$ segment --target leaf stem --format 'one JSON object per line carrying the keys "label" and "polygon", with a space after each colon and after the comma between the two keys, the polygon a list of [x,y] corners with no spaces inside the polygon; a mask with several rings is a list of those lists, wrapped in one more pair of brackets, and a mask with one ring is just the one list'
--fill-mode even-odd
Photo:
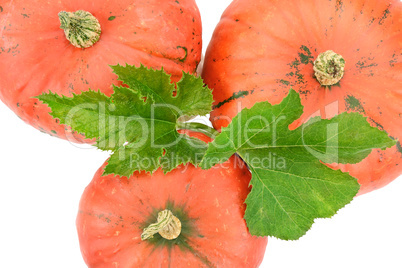
{"label": "leaf stem", "polygon": [[209,137],[213,139],[218,135],[219,135],[219,132],[213,128],[201,123],[193,122],[178,122],[177,125],[177,130],[188,130],[202,133]]}

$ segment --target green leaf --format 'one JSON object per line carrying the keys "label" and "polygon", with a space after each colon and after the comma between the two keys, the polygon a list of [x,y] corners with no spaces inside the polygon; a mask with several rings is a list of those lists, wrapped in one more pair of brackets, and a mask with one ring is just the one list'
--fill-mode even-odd
{"label": "green leaf", "polygon": [[[79,95],[73,94],[73,98],[70,98],[52,93],[44,93],[37,98],[52,108],[51,116],[60,119],[60,123],[70,126],[74,130],[80,133],[86,133],[86,137],[90,139],[100,137],[100,133],[105,133],[105,125],[98,122],[102,119],[96,120],[84,120],[87,118],[94,118],[98,119],[98,115],[100,114],[102,109],[106,112],[108,111],[104,108],[111,105],[110,98],[98,91],[89,90]],[[108,119],[105,116],[104,119]]]}
{"label": "green leaf", "polygon": [[[163,69],[159,70],[155,70],[149,69],[143,66],[138,67],[127,65],[125,67],[119,65],[115,66],[112,66],[113,71],[118,75],[119,79],[131,88],[137,90],[142,97],[152,98],[153,102],[161,105],[172,106],[172,112],[175,113],[179,112],[183,115],[191,116],[196,115],[207,115],[211,110],[213,98],[210,90],[198,90],[204,88],[204,84],[203,80],[183,71],[183,78],[177,84],[177,90],[175,89],[175,85],[170,82],[170,76]],[[173,92],[177,92],[175,97]]]}
{"label": "green leaf", "polygon": [[86,138],[97,139],[96,145],[99,149],[112,151],[113,153],[105,169],[105,174],[113,174],[125,176],[129,176],[135,171],[140,170],[152,172],[161,167],[166,173],[181,164],[190,162],[194,164],[199,163],[207,147],[205,143],[197,139],[181,134],[177,131],[183,123],[178,119],[195,115],[204,115],[210,112],[213,100],[211,90],[203,84],[202,79],[183,72],[183,78],[175,85],[170,82],[170,76],[162,70],[149,69],[143,66],[137,67],[128,65],[124,67],[118,65],[111,68],[126,86],[114,87],[114,93],[109,97],[99,92],[90,90],[70,98],[51,93],[42,94],[37,98],[50,106],[52,116],[59,119],[61,124],[69,125],[75,131],[84,134]]}
{"label": "green leaf", "polygon": [[200,165],[204,169],[210,168],[216,164],[226,161],[232,154],[237,153],[247,164],[252,174],[251,184],[252,188],[246,200],[247,208],[245,214],[245,218],[251,234],[261,236],[274,236],[281,239],[290,240],[298,239],[308,231],[316,218],[322,218],[331,217],[338,210],[350,202],[359,190],[359,185],[356,180],[347,173],[331,169],[322,163],[357,163],[366,157],[374,147],[382,149],[393,146],[395,142],[388,137],[386,133],[370,126],[366,118],[357,113],[341,114],[329,120],[316,117],[294,130],[289,130],[289,125],[301,116],[303,109],[299,95],[292,89],[287,97],[279,104],[274,106],[267,102],[256,103],[251,109],[245,109],[235,117],[227,128],[223,128],[221,134],[211,143]]}

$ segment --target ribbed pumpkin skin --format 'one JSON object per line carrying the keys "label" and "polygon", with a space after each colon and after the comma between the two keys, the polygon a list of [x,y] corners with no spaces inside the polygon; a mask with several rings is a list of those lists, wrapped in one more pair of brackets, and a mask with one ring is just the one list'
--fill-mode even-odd
{"label": "ribbed pumpkin skin", "polygon": [[[310,117],[319,115],[323,118],[329,118],[344,111],[351,112],[356,111],[364,114],[372,125],[384,130],[391,136],[397,139],[402,139],[402,3],[396,0],[392,1],[378,0],[374,1],[362,0],[345,1],[315,0],[295,0],[285,1],[263,0],[235,0],[227,9],[217,27],[207,50],[203,71],[204,80],[213,90],[216,107],[212,113],[211,121],[217,129],[228,125],[231,119],[244,107],[252,107],[255,102],[268,101],[273,104],[279,103],[287,94],[291,87],[300,92],[304,109],[303,116],[291,126],[298,127]],[[359,195],[386,185],[402,173],[402,150],[399,144],[385,151],[374,150],[368,158],[357,164],[351,165],[330,165],[334,168],[339,168],[357,178],[362,186]],[[346,62],[345,73],[339,84],[328,88],[321,86],[314,76],[313,62],[319,54],[330,49],[343,56]]]}
{"label": "ribbed pumpkin skin", "polygon": [[[123,268],[150,267],[226,267],[230,268],[257,267],[262,262],[268,238],[251,236],[243,219],[245,208],[244,202],[249,190],[250,174],[246,167],[239,167],[240,159],[233,157],[222,167],[205,171],[191,165],[177,169],[165,175],[159,169],[153,175],[142,173],[136,173],[128,179],[124,177],[102,176],[103,166],[99,169],[91,183],[86,188],[81,198],[77,220],[77,227],[81,249],[85,261],[90,268],[102,268],[119,267]],[[155,246],[153,241],[141,241],[141,234],[147,220],[156,221],[155,211],[165,210],[167,203],[173,203],[175,208],[181,208],[189,219],[186,226],[190,225],[189,231],[183,231],[179,237],[185,235],[188,247],[179,246],[180,242],[167,243],[172,246]],[[196,135],[205,141],[207,138]],[[161,239],[158,233],[155,237]]]}
{"label": "ribbed pumpkin skin", "polygon": [[[99,89],[106,94],[112,94],[112,84],[116,83],[117,77],[108,65],[129,64],[138,66],[140,64],[159,69],[163,66],[173,76],[171,81],[179,81],[182,71],[193,72],[200,61],[201,53],[201,22],[199,12],[194,0],[123,0],[53,1],[25,0],[13,1],[7,0],[1,2],[0,24],[0,99],[27,123],[44,132],[76,142],[83,140],[80,136],[73,136],[61,126],[49,115],[50,109],[32,97],[50,91],[69,96],[91,88],[95,90]],[[90,12],[99,20],[102,31],[99,41],[92,47],[85,49],[76,48],[66,39],[58,17],[60,11],[76,11],[83,10]]]}

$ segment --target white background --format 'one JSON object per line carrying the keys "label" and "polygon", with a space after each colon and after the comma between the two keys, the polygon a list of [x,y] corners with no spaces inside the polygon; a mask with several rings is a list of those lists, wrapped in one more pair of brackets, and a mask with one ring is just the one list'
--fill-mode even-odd
{"label": "white background", "polygon": [[[4,104],[0,103],[0,139],[1,143],[0,170],[0,267],[11,268],[33,267],[50,268],[82,268],[86,267],[81,257],[75,226],[75,219],[79,200],[83,190],[90,181],[95,172],[107,158],[108,154],[87,146],[77,146],[42,133],[27,125],[14,115]],[[303,267],[315,268],[332,267],[373,267],[402,268],[402,176],[388,186],[357,198],[331,219],[317,220],[312,229],[298,241],[288,242],[270,238],[262,267],[284,268]],[[197,0],[203,19],[203,28],[204,51],[222,12],[230,2],[229,0]]]}

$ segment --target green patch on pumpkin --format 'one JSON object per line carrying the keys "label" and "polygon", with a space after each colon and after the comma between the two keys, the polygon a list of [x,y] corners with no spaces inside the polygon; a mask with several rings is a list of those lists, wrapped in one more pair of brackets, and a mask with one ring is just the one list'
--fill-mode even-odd
{"label": "green patch on pumpkin", "polygon": [[345,99],[346,105],[346,109],[349,111],[354,111],[362,113],[365,113],[364,107],[362,105],[360,101],[360,100],[355,97],[351,95],[348,95]]}
{"label": "green patch on pumpkin", "polygon": [[233,92],[232,96],[217,104],[213,106],[213,109],[215,109],[219,108],[225,104],[242,97],[249,95],[251,93],[248,91],[239,91],[234,93]]}

